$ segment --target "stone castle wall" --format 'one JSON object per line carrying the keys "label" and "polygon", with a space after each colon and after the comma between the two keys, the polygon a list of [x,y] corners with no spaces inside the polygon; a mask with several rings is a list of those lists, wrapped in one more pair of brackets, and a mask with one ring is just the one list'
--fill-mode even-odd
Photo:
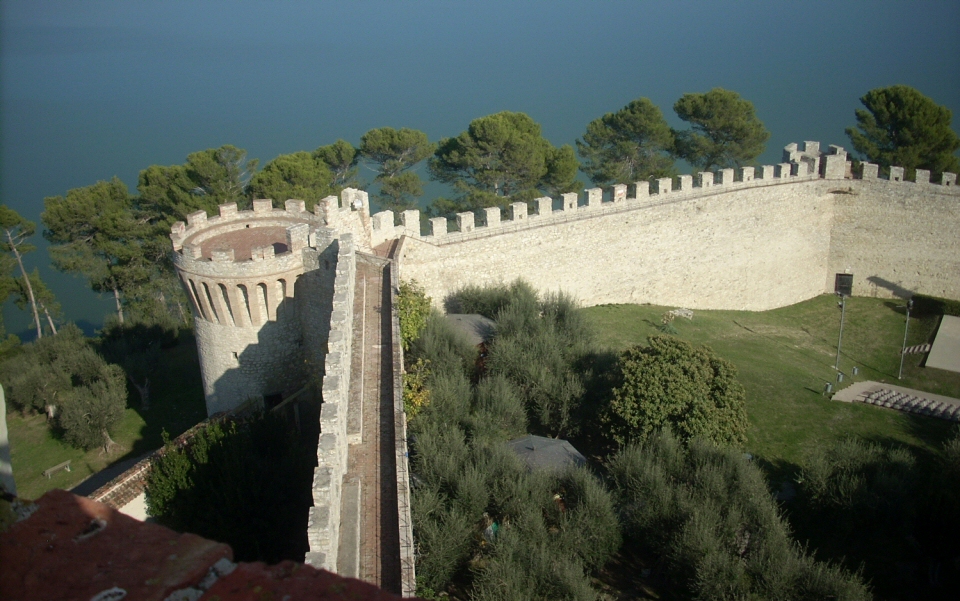
{"label": "stone castle wall", "polygon": [[234,408],[249,399],[274,394],[289,394],[313,380],[318,387],[323,369],[339,231],[369,230],[367,193],[348,189],[341,200],[332,196],[319,202],[312,213],[306,211],[303,200],[286,200],[283,209],[274,209],[272,200],[254,200],[252,210],[238,211],[235,203],[220,205],[219,215],[210,217],[202,210],[189,215],[187,223],[177,222],[171,229],[175,266],[192,308],[208,415]]}
{"label": "stone castle wall", "polygon": [[[476,226],[474,213],[459,214],[455,223],[432,218],[430,234],[420,234],[418,211],[405,211],[392,235],[406,235],[397,252],[402,278],[418,280],[437,303],[462,285],[505,283],[521,277],[540,290],[565,290],[587,305],[607,303],[647,303],[705,309],[766,310],[799,302],[833,289],[834,273],[852,269],[859,294],[893,295],[894,290],[867,282],[893,278],[911,291],[960,298],[956,231],[960,231],[960,197],[953,174],[945,174],[943,184],[929,184],[929,173],[919,172],[920,183],[877,180],[875,165],[865,165],[865,180],[844,180],[850,166],[842,147],[831,146],[828,155],[819,155],[819,145],[808,141],[802,150],[791,144],[784,150],[784,164],[709,173],[680,177],[677,188],[671,178],[657,180],[654,192],[642,181],[631,188],[616,185],[605,200],[600,189],[587,190],[585,199],[569,193],[560,205],[550,198],[536,199],[532,215],[526,203],[512,203],[507,220],[498,208],[484,209],[485,226]],[[378,214],[373,216],[373,226],[392,223]],[[899,251],[889,248],[899,238]]]}
{"label": "stone castle wall", "polygon": [[307,533],[310,549],[304,562],[316,567],[336,572],[337,566],[343,476],[347,469],[347,452],[348,448],[347,419],[351,371],[353,316],[357,258],[351,234],[342,234],[339,241],[328,331],[322,383],[322,403],[320,415],[320,433],[317,452],[318,464],[314,471],[313,492],[314,505],[309,512]]}
{"label": "stone castle wall", "polygon": [[866,178],[844,181],[841,186],[834,186],[834,219],[832,224],[828,274],[847,272],[855,274],[853,295],[864,296],[907,298],[912,292],[960,300],[960,188],[926,183],[901,182]]}

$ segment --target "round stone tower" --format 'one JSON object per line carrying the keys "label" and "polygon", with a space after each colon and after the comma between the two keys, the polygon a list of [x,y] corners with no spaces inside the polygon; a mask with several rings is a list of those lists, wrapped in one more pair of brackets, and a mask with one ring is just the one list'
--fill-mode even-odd
{"label": "round stone tower", "polygon": [[187,223],[177,222],[171,228],[175,267],[192,306],[197,344],[208,415],[235,408],[251,398],[277,399],[302,387],[306,383],[308,362],[303,347],[303,335],[294,293],[298,278],[305,272],[304,251],[316,246],[318,232],[322,240],[330,238],[321,217],[305,211],[303,201],[287,200],[284,209],[274,209],[271,200],[254,200],[252,210],[238,211],[236,204],[221,204],[219,216],[208,217],[204,211],[189,214]]}

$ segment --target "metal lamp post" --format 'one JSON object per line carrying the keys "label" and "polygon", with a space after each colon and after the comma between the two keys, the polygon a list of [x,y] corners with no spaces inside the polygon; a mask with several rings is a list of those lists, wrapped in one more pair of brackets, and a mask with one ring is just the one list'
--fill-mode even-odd
{"label": "metal lamp post", "polygon": [[837,355],[835,369],[839,371],[839,367],[841,351],[842,337],[844,323],[845,311],[845,297],[842,293],[838,293],[840,297],[839,305],[841,309],[841,318],[839,334],[838,340]]}
{"label": "metal lamp post", "polygon": [[902,373],[905,355],[909,324],[910,310],[913,304],[913,299],[908,299],[906,306],[906,317],[904,337],[901,352],[900,368],[898,374],[898,379],[902,379]]}

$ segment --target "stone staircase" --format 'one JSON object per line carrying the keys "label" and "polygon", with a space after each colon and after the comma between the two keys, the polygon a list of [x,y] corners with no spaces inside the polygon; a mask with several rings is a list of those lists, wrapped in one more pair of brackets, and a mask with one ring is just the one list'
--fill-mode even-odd
{"label": "stone staircase", "polygon": [[857,400],[869,404],[887,408],[955,421],[960,421],[960,403],[927,398],[919,395],[885,388],[879,388],[869,392]]}

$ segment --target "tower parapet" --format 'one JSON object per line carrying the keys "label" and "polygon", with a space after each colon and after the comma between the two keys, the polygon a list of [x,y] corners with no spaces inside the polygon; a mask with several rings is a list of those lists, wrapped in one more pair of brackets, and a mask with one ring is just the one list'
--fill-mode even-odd
{"label": "tower parapet", "polygon": [[178,222],[172,226],[173,262],[192,308],[202,376],[208,414],[235,408],[249,399],[293,392],[306,382],[299,314],[294,295],[297,280],[305,272],[304,251],[318,252],[330,244],[332,234],[318,215],[306,211],[302,200],[286,200],[284,209],[274,209],[271,200],[255,200],[252,210],[239,211],[234,203],[221,205],[215,217],[200,211],[190,214],[186,223]]}

